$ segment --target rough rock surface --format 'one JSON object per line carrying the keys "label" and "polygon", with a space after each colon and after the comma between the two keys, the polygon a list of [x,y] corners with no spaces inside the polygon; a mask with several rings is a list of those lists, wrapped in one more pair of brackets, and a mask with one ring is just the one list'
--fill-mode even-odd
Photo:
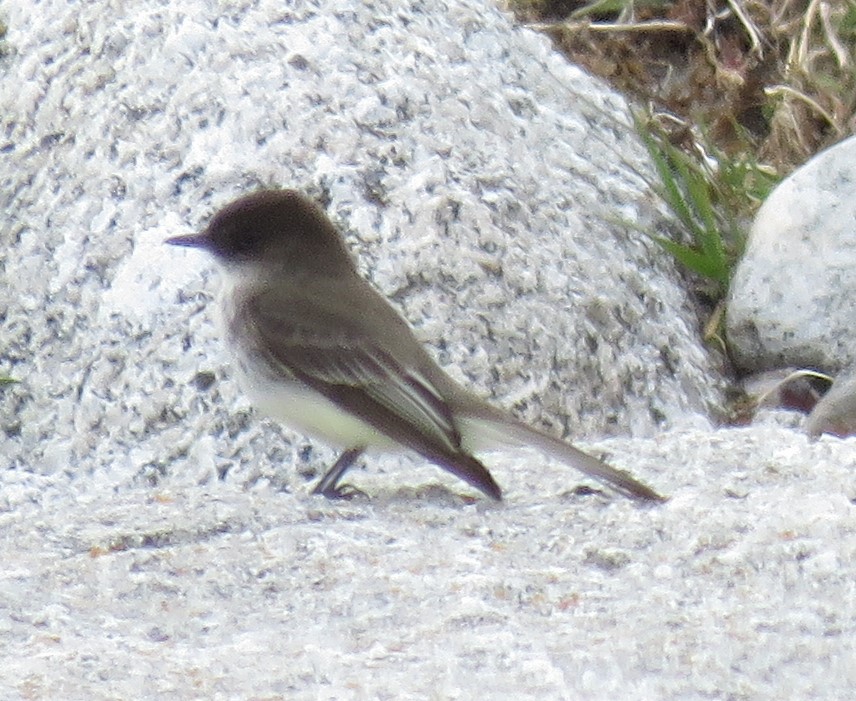
{"label": "rough rock surface", "polygon": [[619,99],[551,53],[547,40],[514,28],[498,10],[479,2],[428,3],[296,2],[175,3],[151,1],[132,4],[43,2],[35,14],[28,2],[5,2],[10,29],[0,102],[4,126],[2,183],[4,275],[0,281],[0,310],[4,320],[0,369],[24,381],[1,395],[7,466],[43,473],[109,471],[120,481],[179,473],[210,479],[230,466],[246,482],[264,476],[288,480],[271,466],[293,457],[277,428],[258,429],[231,380],[209,302],[217,287],[211,260],[162,245],[164,237],[199,229],[215,209],[239,194],[267,183],[309,189],[321,195],[348,235],[365,273],[401,308],[445,365],[479,391],[525,417],[571,435],[644,434],[706,410],[718,400],[716,377],[697,339],[696,323],[673,270],[659,249],[616,219],[656,223],[658,214],[642,174],[649,171]]}
{"label": "rough rock surface", "polygon": [[619,464],[632,464],[673,497],[655,508],[568,493],[568,473],[532,458],[504,465],[500,477],[509,487],[505,503],[467,503],[441,488],[391,489],[388,477],[361,475],[373,499],[339,503],[261,488],[246,492],[233,482],[114,490],[100,480],[82,479],[59,491],[6,481],[4,490],[28,498],[0,519],[0,696],[4,699],[292,699],[595,699],[845,699],[856,685],[856,602],[853,573],[856,562],[856,481],[853,469],[854,442],[823,439],[813,444],[796,431],[764,426],[741,430],[669,433],[654,439],[614,439],[603,445]]}

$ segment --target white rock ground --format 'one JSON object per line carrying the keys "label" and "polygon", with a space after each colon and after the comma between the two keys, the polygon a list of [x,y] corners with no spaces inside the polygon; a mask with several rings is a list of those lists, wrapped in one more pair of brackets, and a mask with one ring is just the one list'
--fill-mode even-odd
{"label": "white rock ground", "polygon": [[441,489],[417,488],[424,470],[412,476],[414,489],[389,489],[390,475],[360,475],[373,499],[339,503],[261,488],[249,492],[229,483],[115,491],[85,480],[66,489],[28,490],[32,500],[1,516],[0,697],[7,699],[474,699],[848,699],[856,682],[856,607],[853,442],[825,440],[812,444],[791,429],[761,427],[717,432],[670,432],[657,439],[612,440],[601,445],[619,464],[632,464],[673,496],[667,504],[647,509],[621,499],[568,495],[568,472],[532,458],[503,463],[496,473],[508,489],[506,503],[466,502]]}
{"label": "white rock ground", "polygon": [[[217,698],[842,698],[854,687],[854,444],[826,439],[812,445],[796,431],[772,427],[725,431],[708,430],[704,414],[718,399],[718,379],[694,332],[696,320],[673,271],[656,249],[616,220],[656,223],[659,209],[647,186],[644,153],[629,133],[620,100],[552,54],[547,43],[481,3],[248,2],[33,3],[6,1],[12,53],[0,66],[2,245],[0,367],[22,381],[0,393],[0,699]],[[298,185],[321,191],[347,228],[367,274],[399,304],[443,362],[481,391],[531,420],[563,425],[577,435],[637,435],[588,445],[673,497],[666,505],[646,509],[620,499],[575,495],[578,476],[534,456],[495,456],[488,462],[508,494],[501,506],[462,498],[463,487],[432,467],[389,456],[352,476],[372,498],[334,505],[308,496],[307,478],[332,455],[256,418],[236,392],[211,319],[214,275],[197,256],[164,254],[163,237],[197,229],[215,207],[258,184]]]}

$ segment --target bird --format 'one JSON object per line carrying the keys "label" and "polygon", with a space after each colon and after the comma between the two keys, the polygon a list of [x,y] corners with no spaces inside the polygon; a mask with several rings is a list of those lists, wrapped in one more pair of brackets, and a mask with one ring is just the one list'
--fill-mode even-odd
{"label": "bird", "polygon": [[342,484],[342,477],[366,449],[413,451],[495,500],[502,499],[502,489],[475,453],[529,446],[563,462],[625,496],[642,501],[661,502],[665,498],[636,478],[492,405],[450,377],[421,344],[401,314],[359,272],[343,236],[319,204],[295,189],[264,189],[241,196],[216,212],[202,232],[168,238],[168,244],[204,250],[215,258],[224,273],[219,312],[226,345],[231,352],[239,385],[262,413],[310,437],[344,450],[331,468],[324,473],[312,492],[331,498],[351,496],[355,488]]}

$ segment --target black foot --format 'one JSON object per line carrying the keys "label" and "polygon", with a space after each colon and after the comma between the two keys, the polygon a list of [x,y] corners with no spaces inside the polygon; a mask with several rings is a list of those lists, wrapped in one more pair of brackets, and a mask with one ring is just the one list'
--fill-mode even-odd
{"label": "black foot", "polygon": [[369,497],[366,493],[353,485],[347,484],[338,485],[331,488],[322,489],[320,484],[313,489],[313,495],[320,495],[332,500],[350,500],[356,497]]}
{"label": "black foot", "polygon": [[330,499],[350,499],[358,495],[366,495],[361,491],[349,485],[339,485],[339,481],[360,455],[365,451],[363,447],[346,450],[336,462],[321,479],[313,490],[313,494],[322,495]]}

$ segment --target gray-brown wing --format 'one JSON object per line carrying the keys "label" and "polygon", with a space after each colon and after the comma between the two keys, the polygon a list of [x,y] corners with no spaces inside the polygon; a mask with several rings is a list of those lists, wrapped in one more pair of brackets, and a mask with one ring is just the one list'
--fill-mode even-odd
{"label": "gray-brown wing", "polygon": [[482,464],[462,450],[459,431],[451,409],[435,386],[415,368],[402,363],[352,320],[313,303],[311,299],[289,299],[287,306],[273,293],[248,299],[245,322],[269,360],[334,403],[400,444],[421,454],[494,498],[500,498],[500,489]]}

